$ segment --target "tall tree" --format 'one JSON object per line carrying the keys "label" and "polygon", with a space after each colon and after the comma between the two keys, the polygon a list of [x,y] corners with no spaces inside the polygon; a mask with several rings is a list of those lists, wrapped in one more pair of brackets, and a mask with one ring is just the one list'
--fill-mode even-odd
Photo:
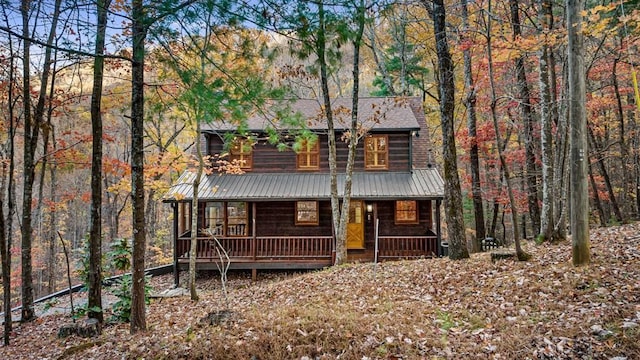
{"label": "tall tree", "polygon": [[[336,243],[335,247],[336,251],[335,264],[341,264],[347,260],[347,230],[351,193],[351,175],[358,141],[367,131],[359,128],[358,107],[360,47],[362,43],[363,31],[367,21],[366,13],[368,4],[360,1],[346,0],[337,2],[315,1],[298,1],[292,7],[288,1],[268,2],[269,8],[258,10],[258,17],[267,17],[266,21],[259,21],[264,27],[290,36],[291,52],[301,60],[313,60],[312,72],[318,76],[320,90],[318,95],[323,117],[322,121],[326,121],[328,138],[332,221]],[[354,56],[352,64],[352,105],[349,124],[344,133],[349,143],[348,148],[347,163],[344,169],[338,168],[337,153],[337,142],[340,136],[336,127],[337,122],[332,99],[334,95],[330,88],[330,79],[340,68],[344,50],[343,45],[348,43],[354,46]],[[338,174],[344,174],[345,181],[341,196],[339,195]],[[280,13],[270,14],[271,8]]]}
{"label": "tall tree", "polygon": [[551,96],[549,66],[549,42],[547,34],[551,31],[551,2],[548,0],[538,0],[541,32],[543,41],[539,54],[539,77],[541,133],[542,185],[542,205],[540,217],[540,222],[539,235],[543,240],[554,241],[554,207],[553,190],[554,168],[553,158]]}
{"label": "tall tree", "polygon": [[[349,221],[350,205],[352,185],[352,177],[359,136],[358,125],[359,81],[360,73],[359,69],[360,55],[360,51],[366,19],[365,15],[366,11],[364,0],[356,0],[352,5],[355,10],[353,14],[353,21],[355,28],[350,36],[352,40],[353,48],[352,81],[353,81],[352,94],[351,120],[349,134],[348,157],[345,172],[344,195],[339,220],[336,225],[336,215],[334,212],[334,226],[338,225],[338,231],[336,235],[337,243],[345,249],[338,250],[338,245],[336,248],[336,254],[341,253],[340,258],[336,255],[336,263],[341,264],[346,260],[347,224]],[[334,182],[334,172],[332,175],[332,185]],[[332,195],[332,207],[334,198]]]}
{"label": "tall tree", "polygon": [[40,130],[43,123],[45,109],[46,91],[52,63],[52,44],[56,35],[57,24],[60,13],[61,0],[56,0],[51,19],[51,25],[45,48],[43,69],[39,80],[40,86],[35,112],[31,114],[31,87],[30,76],[31,72],[30,65],[30,30],[31,0],[22,0],[21,5],[23,46],[24,58],[23,65],[24,139],[23,153],[24,174],[21,236],[22,240],[21,256],[22,266],[21,278],[22,282],[22,322],[28,322],[34,320],[36,316],[34,309],[34,294],[32,272],[32,211],[33,189],[36,165],[35,156]]}
{"label": "tall tree", "polygon": [[147,33],[147,19],[142,0],[132,0],[132,50],[133,54],[132,63],[131,138],[131,147],[132,155],[131,159],[133,240],[132,263],[131,314],[130,330],[132,334],[146,330],[145,281],[145,252],[146,248],[144,214],[145,205],[144,196],[144,73],[145,55],[145,41]]}
{"label": "tall tree", "polygon": [[586,92],[584,58],[584,39],[582,31],[584,0],[566,0],[568,39],[569,105],[570,143],[570,155],[571,163],[570,172],[571,196],[570,204],[571,212],[572,253],[573,265],[578,266],[590,264],[589,217],[589,201],[587,175],[588,171],[587,126],[585,105],[586,101]]}
{"label": "tall tree", "polygon": [[[10,267],[8,253],[9,255],[9,249],[7,249],[7,238],[4,213],[4,209],[3,194],[0,198],[0,253],[2,264],[3,298],[4,304],[3,309],[4,315],[3,344],[8,347],[10,340],[10,333],[12,328],[11,303],[10,272]],[[2,191],[5,188],[0,188]],[[4,176],[4,170],[2,175]]]}
{"label": "tall tree", "polygon": [[[535,148],[535,143],[533,138],[534,132],[534,125],[533,112],[530,92],[525,69],[525,60],[521,55],[517,55],[514,60],[517,80],[518,96],[524,124],[523,124],[525,148],[525,154],[526,182],[529,213],[534,231],[540,230],[540,212],[538,202],[537,170]],[[512,30],[513,30],[513,41],[518,41],[522,34],[519,12],[519,0],[509,0]]]}
{"label": "tall tree", "polygon": [[[18,81],[16,74],[15,55],[12,34],[8,34],[8,44],[7,73],[5,77],[6,103],[0,104],[6,111],[7,117],[4,121],[7,136],[6,145],[3,150],[3,155],[2,168],[0,182],[0,253],[2,273],[3,303],[4,320],[3,343],[7,347],[10,343],[10,335],[12,330],[11,297],[11,254],[13,227],[13,218],[16,210],[15,179],[15,147],[16,121],[15,110],[17,106],[15,97]],[[9,18],[5,8],[3,8],[3,16],[5,23],[9,25]],[[7,211],[5,218],[4,207],[4,201],[6,195]]]}
{"label": "tall tree", "polygon": [[102,141],[102,120],[101,107],[103,87],[104,67],[104,53],[107,19],[107,13],[111,0],[97,0],[96,4],[97,12],[97,25],[93,71],[93,85],[91,101],[92,147],[91,186],[91,200],[89,246],[88,303],[88,317],[97,319],[100,323],[104,321],[102,307],[102,270],[101,266],[102,258],[102,163],[103,156]]}
{"label": "tall tree", "polygon": [[470,47],[466,43],[471,41],[468,37],[470,33],[469,28],[469,18],[467,0],[462,0],[461,3],[463,33],[461,41],[465,44],[463,48],[464,78],[466,93],[464,100],[464,104],[467,109],[467,126],[471,142],[469,151],[472,188],[472,195],[474,211],[475,229],[476,232],[472,247],[472,251],[476,252],[480,250],[480,241],[486,237],[482,192],[480,180],[479,150],[477,136],[477,117],[476,102],[477,96],[472,71],[472,60]]}
{"label": "tall tree", "polygon": [[493,68],[492,43],[492,21],[491,17],[492,11],[492,1],[489,0],[487,13],[488,12],[486,32],[487,45],[486,49],[487,53],[488,71],[488,76],[490,84],[491,101],[490,105],[492,118],[496,139],[496,145],[503,177],[507,187],[507,192],[511,209],[511,214],[512,228],[517,256],[519,260],[524,261],[528,260],[531,256],[522,250],[520,235],[518,225],[518,211],[513,189],[511,175],[503,152],[506,147],[506,139],[504,143],[502,142],[498,121],[497,110],[497,98],[495,80]]}
{"label": "tall tree", "polygon": [[455,87],[453,62],[449,48],[446,30],[446,12],[443,0],[422,0],[422,3],[431,14],[433,22],[438,62],[438,73],[440,114],[443,138],[443,163],[445,189],[444,200],[445,215],[449,240],[449,258],[454,259],[462,259],[470,257],[466,244],[465,231],[462,207],[462,200],[461,189],[458,171],[454,126]]}

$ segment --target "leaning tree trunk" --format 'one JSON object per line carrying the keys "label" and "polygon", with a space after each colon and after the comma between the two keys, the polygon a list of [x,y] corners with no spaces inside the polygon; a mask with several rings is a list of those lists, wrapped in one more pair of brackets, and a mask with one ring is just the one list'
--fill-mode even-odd
{"label": "leaning tree trunk", "polygon": [[[599,155],[596,162],[598,166],[600,173],[603,178],[606,187],[609,194],[609,201],[613,209],[616,220],[620,223],[625,222],[617,202],[615,192],[609,176],[609,174],[604,163],[603,156]],[[587,126],[588,138],[588,143],[593,149],[594,153],[599,154],[601,153],[601,151],[594,135],[592,129]],[[606,221],[603,225],[606,225]]]}
{"label": "leaning tree trunk", "polygon": [[[477,124],[476,101],[476,94],[474,82],[472,75],[472,63],[471,53],[468,47],[465,47],[463,51],[465,87],[467,92],[464,101],[465,106],[467,109],[467,126],[471,143],[469,151],[472,188],[472,195],[474,211],[475,227],[476,234],[473,243],[472,251],[476,252],[480,250],[480,242],[486,237],[485,233],[484,216],[482,193],[480,178],[479,151],[477,140]],[[467,0],[461,0],[462,12],[463,35],[465,40],[469,32]]]}
{"label": "leaning tree trunk", "polygon": [[[443,0],[433,0],[432,17],[434,24],[434,29],[438,62],[440,106],[440,113],[443,137],[443,162],[445,191],[444,198],[445,216],[448,228],[449,244],[449,258],[454,259],[462,259],[470,257],[466,244],[465,231],[462,208],[462,198],[458,171],[454,127],[454,113],[455,95],[454,70],[452,58],[449,49],[446,31],[446,14]],[[421,3],[429,10],[431,4],[426,0]]]}
{"label": "leaning tree trunk", "polygon": [[359,93],[359,72],[360,50],[365,23],[365,7],[362,0],[357,9],[357,30],[355,38],[353,40],[354,49],[353,54],[352,78],[353,82],[352,95],[352,108],[347,162],[345,170],[345,177],[342,206],[338,233],[338,237],[342,242],[346,244],[347,232],[347,225],[349,221],[350,207],[352,187],[352,175],[357,151],[358,137],[358,115]]}
{"label": "leaning tree trunk", "polygon": [[[501,138],[499,129],[497,113],[496,112],[497,99],[495,87],[493,68],[491,44],[491,27],[492,21],[490,17],[487,20],[487,27],[486,31],[487,45],[488,71],[488,75],[490,83],[491,102],[490,106],[495,133],[496,138],[496,142],[500,164],[507,187],[507,191],[511,208],[512,220],[512,228],[516,250],[516,254],[519,260],[524,261],[529,259],[530,255],[523,251],[518,227],[518,213],[511,183],[511,178],[503,152],[504,145]],[[488,12],[491,14],[492,1],[488,2]]]}
{"label": "leaning tree trunk", "polygon": [[586,104],[586,92],[584,58],[584,41],[582,31],[582,12],[584,8],[584,0],[566,0],[568,39],[569,105],[570,145],[570,182],[572,191],[570,204],[571,212],[572,257],[574,266],[588,265],[590,261],[589,216],[589,198],[587,181],[588,165],[587,124],[585,104]]}

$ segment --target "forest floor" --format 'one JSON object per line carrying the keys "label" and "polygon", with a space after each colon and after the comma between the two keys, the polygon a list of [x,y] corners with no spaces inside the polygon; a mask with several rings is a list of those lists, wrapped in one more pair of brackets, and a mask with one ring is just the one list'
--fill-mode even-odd
{"label": "forest floor", "polygon": [[[193,302],[187,297],[155,299],[148,307],[146,332],[130,335],[128,324],[108,324],[100,337],[89,339],[74,337],[59,339],[56,334],[61,325],[70,322],[68,315],[58,314],[40,317],[33,323],[14,325],[10,347],[0,347],[0,359],[197,359],[449,359],[640,359],[640,223],[591,230],[591,266],[577,268],[571,265],[571,242],[539,245],[527,242],[524,249],[532,255],[531,261],[501,260],[493,263],[488,253],[475,254],[468,260],[433,259],[372,264],[352,264],[306,273],[259,273],[258,281],[252,282],[248,273],[232,273],[229,279],[227,301],[223,296],[218,275],[210,274],[197,280],[201,301]],[[156,292],[172,286],[171,275],[153,279]]]}

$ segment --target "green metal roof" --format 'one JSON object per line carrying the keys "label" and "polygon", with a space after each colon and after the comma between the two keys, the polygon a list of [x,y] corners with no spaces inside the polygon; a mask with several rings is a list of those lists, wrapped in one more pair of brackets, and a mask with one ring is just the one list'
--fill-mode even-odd
{"label": "green metal roof", "polygon": [[[330,198],[330,174],[326,173],[246,173],[241,175],[229,174],[214,174],[206,176],[200,184],[199,195],[200,200],[214,200],[227,201],[231,200],[254,201],[280,201],[302,199],[312,199],[321,200]],[[352,198],[363,199],[394,200],[399,199],[442,199],[444,194],[443,179],[434,167],[424,169],[415,169],[411,172],[358,172],[353,174]],[[193,181],[196,174],[190,171],[185,171],[167,193],[164,198],[166,202],[191,200],[193,196]],[[341,197],[344,186],[345,175],[341,173],[338,177],[338,190]]]}

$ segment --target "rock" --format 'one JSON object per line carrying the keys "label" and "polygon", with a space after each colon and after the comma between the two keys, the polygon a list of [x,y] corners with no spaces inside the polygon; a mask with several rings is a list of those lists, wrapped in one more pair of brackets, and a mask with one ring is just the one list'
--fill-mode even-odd
{"label": "rock", "polygon": [[206,316],[199,321],[208,325],[210,325],[217,326],[224,322],[228,321],[232,316],[233,312],[229,310],[220,310],[222,311],[211,312]]}
{"label": "rock", "polygon": [[166,298],[173,297],[188,296],[189,294],[189,290],[184,288],[178,287],[179,288],[168,289],[160,293],[152,294],[149,296],[152,298]]}
{"label": "rock", "polygon": [[93,337],[98,336],[101,332],[101,325],[97,319],[90,318],[78,323],[65,324],[59,329],[58,334],[58,338],[64,338],[73,335],[77,335],[84,338]]}
{"label": "rock", "polygon": [[622,328],[625,329],[632,329],[638,327],[638,323],[630,321],[625,321],[624,323],[623,321]]}
{"label": "rock", "polygon": [[58,338],[65,338],[69,336],[77,334],[77,325],[76,323],[73,323],[69,324],[63,324],[60,328],[58,332]]}
{"label": "rock", "polygon": [[80,323],[78,327],[78,335],[85,338],[98,336],[101,332],[101,325],[97,319],[89,318]]}

